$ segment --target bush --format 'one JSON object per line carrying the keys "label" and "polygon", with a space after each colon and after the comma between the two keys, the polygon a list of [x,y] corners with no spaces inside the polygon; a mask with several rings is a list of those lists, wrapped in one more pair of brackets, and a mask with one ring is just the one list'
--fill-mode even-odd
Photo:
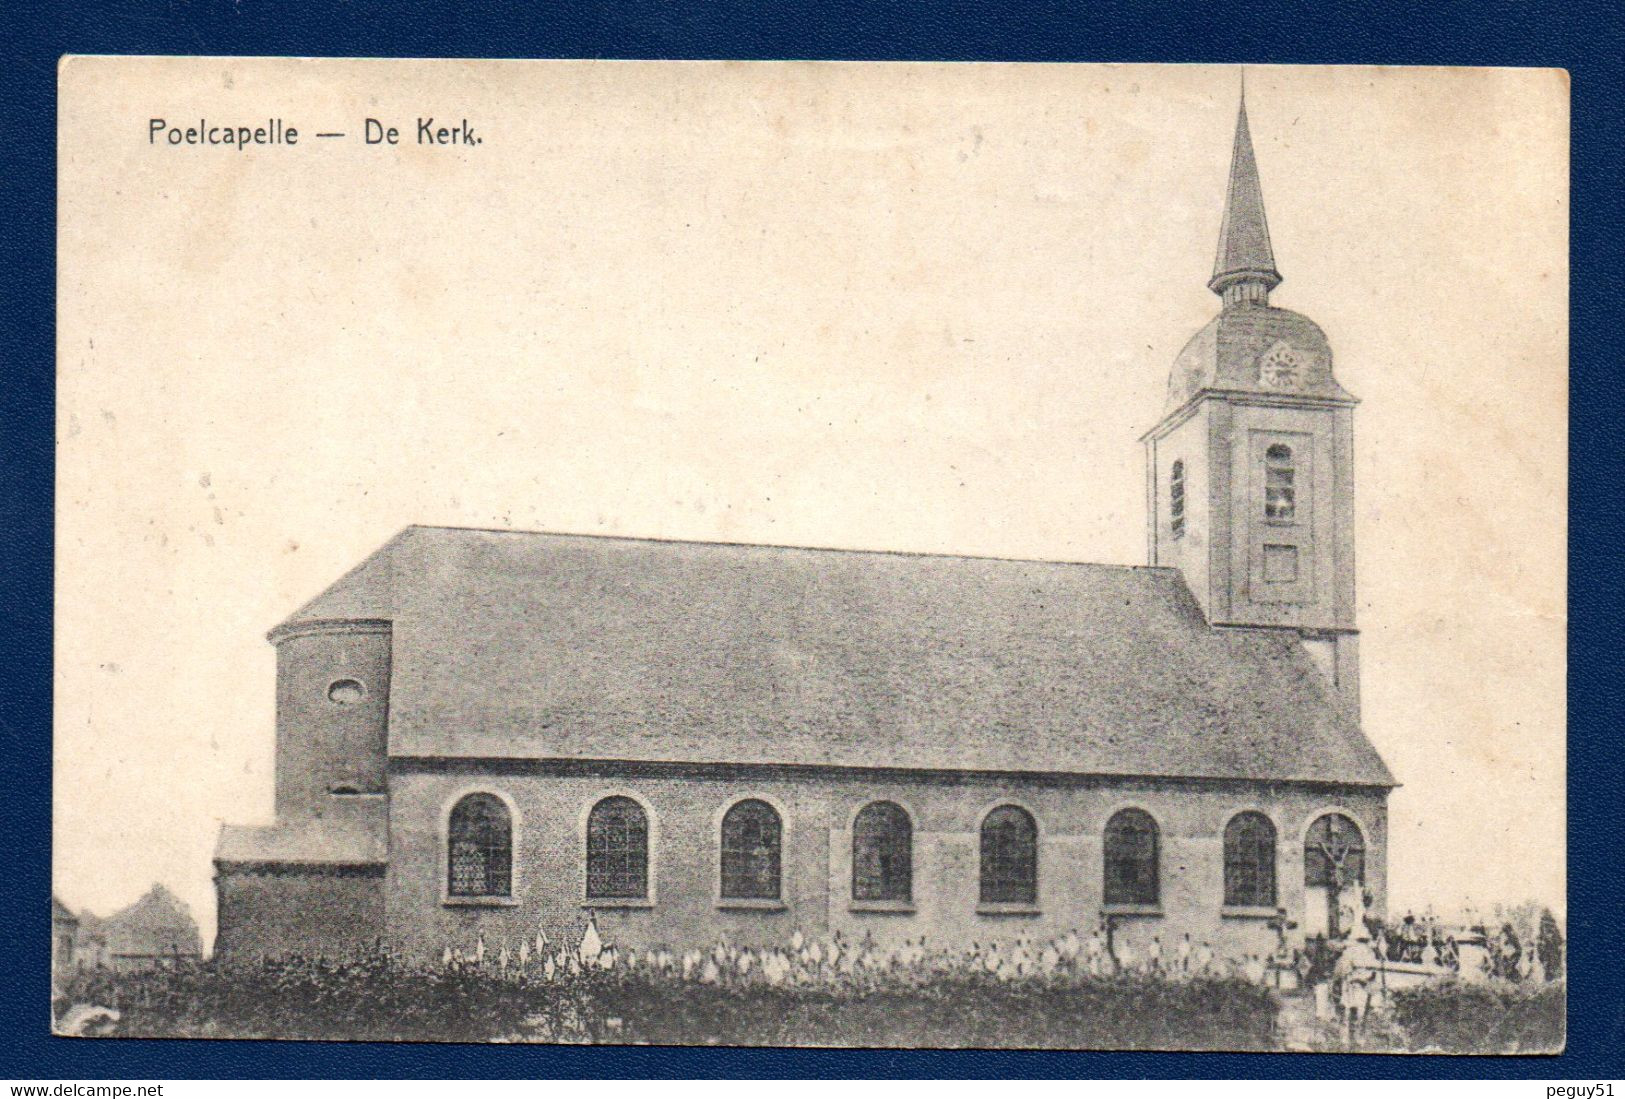
{"label": "bush", "polygon": [[407,1040],[492,1041],[508,1036],[527,1016],[541,1012],[554,1022],[554,1040],[580,1040],[578,990],[564,985],[532,987],[471,968],[410,968],[382,954],[339,960],[291,958],[248,965],[205,963],[180,969],[116,976],[102,972],[67,987],[69,1000],[102,1004],[120,1011],[119,1035],[145,1037],[228,1037],[331,1040]]}
{"label": "bush", "polygon": [[235,965],[207,962],[184,969],[133,975],[88,974],[69,981],[68,999],[113,1007],[121,1013],[117,1034],[144,1037],[228,1037],[339,1040],[536,1041],[682,1045],[771,1045],[1011,1048],[1218,1049],[1274,1049],[1275,1001],[1266,989],[1224,977],[1175,982],[1143,976],[1102,977],[1073,971],[1008,980],[970,969],[846,974],[810,983],[772,984],[760,979],[703,981],[647,966],[543,974],[536,965],[501,967],[491,964],[412,965],[382,953],[344,960],[294,959]]}
{"label": "bush", "polygon": [[1181,983],[1139,978],[1086,978],[1081,980],[1004,983],[991,976],[955,976],[919,985],[880,982],[871,988],[729,987],[649,981],[639,976],[591,985],[592,1016],[623,1019],[620,1040],[658,1044],[782,1045],[982,1048],[1273,1049],[1274,1001],[1266,990],[1234,980],[1203,980]]}
{"label": "bush", "polygon": [[1412,1051],[1438,1051],[1456,1053],[1561,1052],[1565,1042],[1566,982],[1519,984],[1500,982],[1476,984],[1453,981],[1392,992],[1392,1013]]}

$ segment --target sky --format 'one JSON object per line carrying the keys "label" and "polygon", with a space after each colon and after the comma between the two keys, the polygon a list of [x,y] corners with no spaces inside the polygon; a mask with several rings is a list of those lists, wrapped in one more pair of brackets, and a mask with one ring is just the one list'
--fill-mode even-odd
{"label": "sky", "polygon": [[[1235,119],[1238,71],[1226,67],[299,61],[71,59],[61,69],[54,876],[63,899],[104,914],[164,881],[213,929],[211,854],[220,824],[271,821],[275,659],[264,633],[408,523],[1144,564],[1143,432],[1160,418],[1172,359],[1219,306],[1204,284],[1211,272]],[[1248,110],[1282,285],[1271,299],[1321,324],[1356,410],[1356,524],[1364,728],[1403,785],[1391,797],[1390,907],[1564,900],[1568,82],[1554,71],[1254,67],[1247,71]],[[341,140],[245,150],[149,145],[149,118],[259,121],[356,134],[371,116],[405,134],[399,147]],[[482,143],[448,149],[414,144],[415,119],[469,120]]]}

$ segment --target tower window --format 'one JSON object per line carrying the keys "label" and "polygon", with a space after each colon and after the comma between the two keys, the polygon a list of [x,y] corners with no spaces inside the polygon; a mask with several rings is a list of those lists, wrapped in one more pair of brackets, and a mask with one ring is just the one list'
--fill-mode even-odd
{"label": "tower window", "polygon": [[330,701],[338,705],[354,705],[359,703],[365,698],[365,689],[359,681],[347,677],[333,681],[328,687],[327,696]]}
{"label": "tower window", "polygon": [[1185,530],[1185,474],[1183,460],[1176,460],[1172,466],[1170,474],[1170,529],[1173,540],[1182,538]]}
{"label": "tower window", "polygon": [[1273,444],[1265,452],[1265,518],[1272,521],[1289,522],[1294,520],[1296,511],[1295,482],[1295,472],[1292,448],[1283,444]]}

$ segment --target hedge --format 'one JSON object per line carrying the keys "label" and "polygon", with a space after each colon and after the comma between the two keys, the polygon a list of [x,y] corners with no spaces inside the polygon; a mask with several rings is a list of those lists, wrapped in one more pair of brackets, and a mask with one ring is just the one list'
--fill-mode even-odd
{"label": "hedge", "polygon": [[1229,977],[1170,981],[1143,975],[1104,977],[1072,972],[1007,980],[986,972],[883,972],[827,983],[773,985],[759,981],[710,983],[648,968],[540,973],[535,966],[500,968],[490,964],[414,965],[382,954],[341,960],[293,959],[234,965],[208,962],[176,970],[116,976],[102,971],[73,978],[65,989],[67,1002],[104,1004],[121,1012],[115,1034],[142,1037],[224,1037],[341,1040],[535,1041],[678,1045],[1029,1048],[1194,1049],[1260,1050],[1274,1048],[1276,1002],[1267,990]]}
{"label": "hedge", "polygon": [[1562,1051],[1565,1040],[1566,1014],[1566,982],[1561,980],[1548,983],[1518,984],[1504,982],[1474,983],[1452,981],[1391,992],[1393,1019],[1405,1036],[1408,1049],[1417,1052],[1434,1051],[1454,1053],[1553,1053]]}

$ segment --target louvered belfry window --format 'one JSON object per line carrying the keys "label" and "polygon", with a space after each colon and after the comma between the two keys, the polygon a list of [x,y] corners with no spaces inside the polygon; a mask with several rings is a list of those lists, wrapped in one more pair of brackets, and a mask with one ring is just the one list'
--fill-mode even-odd
{"label": "louvered belfry window", "polygon": [[1246,811],[1238,814],[1229,821],[1224,834],[1224,904],[1236,906],[1274,906],[1276,902],[1276,830],[1267,816],[1255,811]]}
{"label": "louvered belfry window", "polygon": [[747,799],[732,806],[723,819],[721,833],[721,896],[726,899],[775,900],[780,899],[781,873],[781,823],[778,812],[761,800]]}
{"label": "louvered belfry window", "polygon": [[451,811],[448,832],[448,894],[457,897],[509,896],[511,892],[511,819],[506,805],[493,794],[475,793],[462,798]]}
{"label": "louvered belfry window", "polygon": [[1159,903],[1158,828],[1151,815],[1140,809],[1124,809],[1114,814],[1106,825],[1104,840],[1104,904],[1155,905]]}
{"label": "louvered belfry window", "polygon": [[648,896],[648,816],[638,802],[626,796],[612,796],[598,802],[589,813],[587,841],[587,898],[592,899],[642,899]]}
{"label": "louvered belfry window", "polygon": [[980,902],[990,904],[1037,904],[1037,830],[1035,821],[1027,811],[1017,806],[1006,805],[992,810],[983,821],[980,838]]}
{"label": "louvered belfry window", "polygon": [[912,895],[912,826],[907,813],[893,802],[876,802],[866,806],[858,815],[853,826],[853,899],[860,901],[909,901]]}
{"label": "louvered belfry window", "polygon": [[1296,491],[1294,462],[1292,448],[1284,444],[1274,444],[1267,448],[1265,455],[1265,516],[1268,520],[1285,523],[1293,521],[1296,514]]}

